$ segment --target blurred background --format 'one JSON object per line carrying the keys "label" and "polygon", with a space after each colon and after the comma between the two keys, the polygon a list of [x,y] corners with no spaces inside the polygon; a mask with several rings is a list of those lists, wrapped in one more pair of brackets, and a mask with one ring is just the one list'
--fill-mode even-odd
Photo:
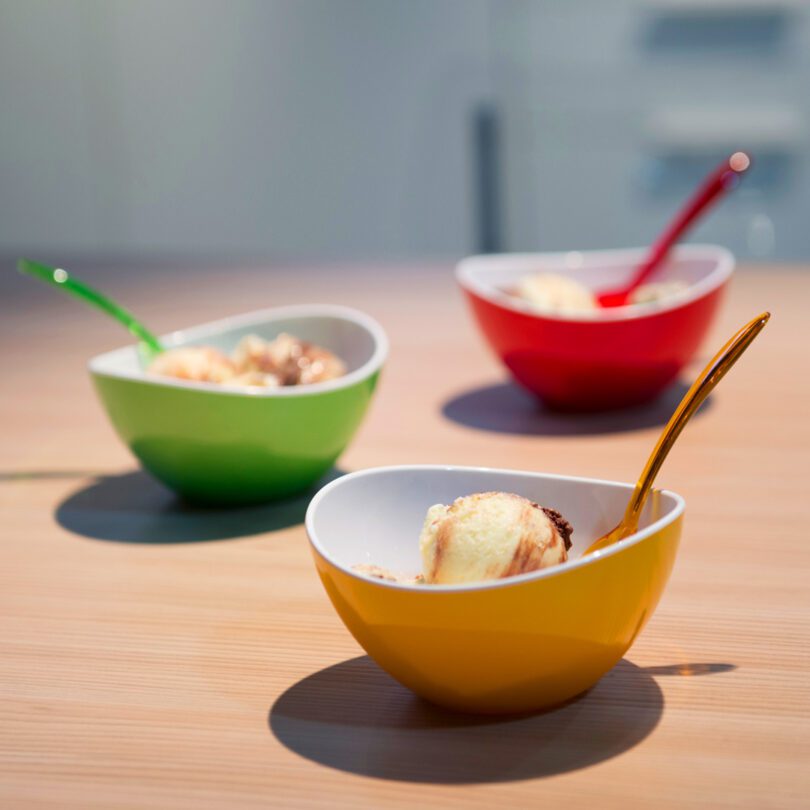
{"label": "blurred background", "polygon": [[0,0],[0,254],[42,256],[191,257],[370,260],[456,257],[470,252],[614,247],[649,243],[694,184],[718,159],[742,148],[756,160],[744,183],[691,234],[692,241],[717,241],[748,259],[790,260],[810,257],[810,187],[806,154],[810,77],[810,5],[794,0],[184,0]]}

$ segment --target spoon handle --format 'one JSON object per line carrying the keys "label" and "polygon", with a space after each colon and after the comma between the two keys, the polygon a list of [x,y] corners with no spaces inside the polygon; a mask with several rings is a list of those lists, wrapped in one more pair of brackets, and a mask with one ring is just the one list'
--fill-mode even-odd
{"label": "spoon handle", "polygon": [[636,531],[641,513],[654,480],[669,452],[688,421],[711,392],[753,341],[769,320],[770,312],[764,312],[752,320],[737,332],[712,359],[692,385],[678,406],[661,435],[639,478],[620,525],[617,540]]}
{"label": "spoon handle", "polygon": [[679,212],[676,217],[651,247],[646,258],[636,271],[631,280],[618,289],[602,293],[599,297],[600,304],[607,307],[627,304],[627,297],[654,273],[667,257],[671,249],[685,233],[716,200],[737,183],[739,176],[749,168],[751,160],[746,153],[736,152],[723,162],[711,173]]}
{"label": "spoon handle", "polygon": [[18,271],[58,287],[107,313],[124,325],[131,333],[145,344],[150,354],[157,354],[163,351],[163,347],[156,336],[127,311],[93,288],[70,276],[64,269],[52,267],[26,259],[20,259],[17,264]]}

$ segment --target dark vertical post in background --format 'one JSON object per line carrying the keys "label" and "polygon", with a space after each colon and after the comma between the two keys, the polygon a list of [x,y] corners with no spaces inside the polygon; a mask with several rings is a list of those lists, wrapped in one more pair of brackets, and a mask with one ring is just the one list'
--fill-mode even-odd
{"label": "dark vertical post in background", "polygon": [[475,180],[476,238],[478,253],[493,253],[502,251],[500,180],[500,138],[498,114],[494,105],[488,102],[479,104],[473,112],[473,172]]}

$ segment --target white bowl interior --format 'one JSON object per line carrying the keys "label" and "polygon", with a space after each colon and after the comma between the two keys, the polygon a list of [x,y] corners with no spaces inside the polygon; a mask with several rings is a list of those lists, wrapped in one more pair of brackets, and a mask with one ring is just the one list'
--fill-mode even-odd
{"label": "white bowl interior", "polygon": [[[174,332],[161,338],[165,347],[171,348],[189,345],[208,345],[230,353],[244,336],[254,334],[269,340],[284,332],[329,349],[347,364],[347,376],[338,380],[287,389],[268,389],[266,393],[274,393],[318,389],[364,376],[374,370],[371,366],[381,365],[387,352],[387,341],[381,327],[362,313],[343,307],[324,305],[309,305],[278,308],[241,315]],[[100,355],[90,362],[91,372],[134,378],[146,378],[141,357],[136,344]],[[148,377],[153,382],[185,386],[191,385],[221,390],[223,386],[200,383],[189,383],[175,379]]]}
{"label": "white bowl interior", "polygon": [[[307,528],[314,546],[330,561],[347,570],[358,564],[379,565],[399,573],[414,574],[422,571],[418,540],[427,509],[435,503],[448,504],[460,496],[494,490],[517,493],[541,505],[558,509],[574,528],[570,556],[573,561],[597,538],[617,524],[623,513],[633,488],[630,484],[522,472],[469,468],[420,466],[381,468],[350,474],[329,484],[312,500],[307,516]],[[654,525],[673,521],[683,509],[683,500],[672,492],[658,491],[648,501],[637,534],[622,542],[626,544],[642,539]]]}
{"label": "white bowl interior", "polygon": [[[536,312],[532,305],[508,293],[524,276],[539,273],[564,274],[598,292],[619,286],[628,281],[647,255],[647,248],[636,249],[556,253],[508,254],[469,257],[459,264],[457,274],[460,283],[481,295],[517,309]],[[594,317],[612,318],[647,313],[682,304],[706,294],[721,284],[733,272],[734,262],[732,254],[724,248],[711,245],[684,245],[676,248],[669,259],[654,276],[654,282],[681,280],[690,286],[687,291],[660,302],[601,310],[591,313],[566,313],[565,318]]]}

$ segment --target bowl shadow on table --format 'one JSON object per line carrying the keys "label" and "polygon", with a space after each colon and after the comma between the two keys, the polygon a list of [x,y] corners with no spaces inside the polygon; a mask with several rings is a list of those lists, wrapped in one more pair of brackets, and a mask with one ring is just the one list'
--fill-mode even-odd
{"label": "bowl shadow on table", "polygon": [[343,475],[344,471],[334,468],[307,492],[293,498],[256,506],[231,508],[208,508],[189,504],[142,471],[133,471],[115,475],[101,476],[71,494],[58,505],[54,517],[62,527],[75,534],[94,539],[125,543],[168,544],[188,543],[241,538],[276,531],[303,523],[308,503],[319,487]]}
{"label": "bowl shadow on table", "polygon": [[[566,436],[611,434],[664,426],[689,388],[686,383],[679,382],[671,386],[652,402],[636,407],[591,413],[567,413],[549,409],[533,396],[512,382],[501,382],[472,389],[455,395],[442,405],[441,412],[445,418],[460,425],[489,432],[528,436]],[[700,408],[696,416],[703,414],[713,404],[710,396]]]}
{"label": "bowl shadow on table", "polygon": [[590,691],[556,709],[538,714],[506,717],[459,714],[433,705],[417,697],[388,676],[365,655],[322,670],[299,681],[278,698],[269,712],[268,724],[275,737],[290,750],[317,763],[347,772],[378,778],[410,782],[449,784],[508,782],[548,776],[583,768],[618,755],[638,744],[654,730],[664,711],[664,696],[652,675],[693,675],[734,670],[733,664],[696,664],[641,668],[624,659]]}

